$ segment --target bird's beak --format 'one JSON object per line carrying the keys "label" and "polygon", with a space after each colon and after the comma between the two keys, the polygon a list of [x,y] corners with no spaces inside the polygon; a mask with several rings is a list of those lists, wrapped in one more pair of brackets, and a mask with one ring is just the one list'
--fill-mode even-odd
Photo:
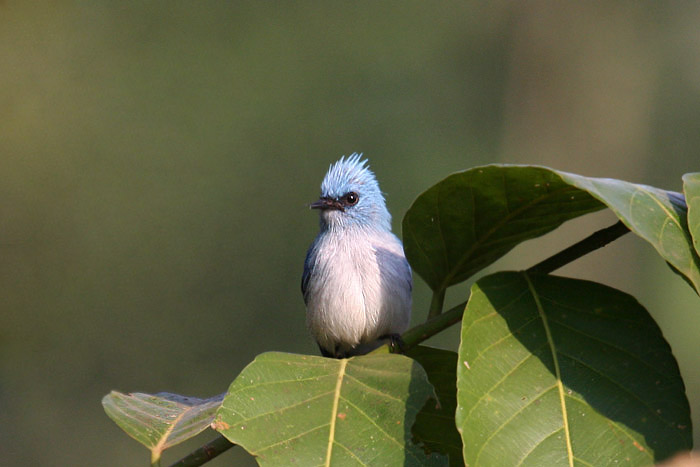
{"label": "bird's beak", "polygon": [[339,201],[329,197],[322,197],[317,202],[311,203],[309,207],[312,209],[333,210],[337,210],[344,211],[344,207]]}

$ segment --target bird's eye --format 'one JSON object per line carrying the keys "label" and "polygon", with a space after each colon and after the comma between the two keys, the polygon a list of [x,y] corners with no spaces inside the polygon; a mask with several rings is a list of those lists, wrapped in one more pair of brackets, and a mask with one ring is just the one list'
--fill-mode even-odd
{"label": "bird's eye", "polygon": [[345,195],[344,195],[342,199],[344,203],[345,204],[349,206],[355,205],[359,200],[359,196],[354,192],[350,192]]}

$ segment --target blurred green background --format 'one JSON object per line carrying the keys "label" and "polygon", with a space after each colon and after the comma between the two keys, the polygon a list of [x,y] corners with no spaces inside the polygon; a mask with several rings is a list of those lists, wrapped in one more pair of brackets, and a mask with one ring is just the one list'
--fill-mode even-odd
{"label": "blurred green background", "polygon": [[[0,455],[3,465],[147,465],[148,451],[122,433],[104,414],[99,400],[111,390],[177,393],[205,397],[224,392],[239,371],[259,353],[269,350],[318,353],[304,326],[304,307],[299,288],[304,253],[317,232],[317,217],[306,205],[316,199],[327,166],[343,154],[364,151],[379,179],[399,234],[402,217],[417,195],[453,171],[494,162],[539,164],[586,175],[618,178],[681,191],[681,174],[700,169],[700,4],[656,2],[556,3],[544,2],[295,2],[5,2],[0,3],[0,414]],[[694,412],[696,445],[700,440],[700,300],[643,241],[630,235],[559,272],[600,281],[637,296],[657,319],[678,358]],[[572,222],[542,239],[526,243],[490,269],[525,268],[614,220],[604,212]],[[414,323],[424,319],[429,301],[428,288],[416,277]],[[214,435],[210,433],[165,454],[167,464]],[[228,453],[210,465],[252,464],[240,450]],[[455,349],[457,326],[431,344]],[[463,300],[468,283],[448,293],[450,304]]]}

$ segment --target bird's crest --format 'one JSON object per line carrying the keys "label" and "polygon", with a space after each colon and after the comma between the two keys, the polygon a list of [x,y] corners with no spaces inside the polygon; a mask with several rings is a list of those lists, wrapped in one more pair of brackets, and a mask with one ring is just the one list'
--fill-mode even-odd
{"label": "bird's crest", "polygon": [[375,177],[373,173],[369,168],[367,159],[362,160],[362,153],[354,153],[348,157],[343,156],[336,162],[330,165],[329,169],[322,183],[321,188],[322,193],[327,196],[342,196],[350,186],[364,186],[371,191],[378,191],[378,185]]}

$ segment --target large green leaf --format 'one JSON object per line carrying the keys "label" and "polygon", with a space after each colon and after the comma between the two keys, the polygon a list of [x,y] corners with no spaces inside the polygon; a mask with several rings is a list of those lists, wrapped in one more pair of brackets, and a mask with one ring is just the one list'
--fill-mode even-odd
{"label": "large green leaf", "polygon": [[458,357],[455,352],[423,346],[417,346],[407,352],[408,356],[418,361],[426,371],[430,382],[433,386],[438,397],[438,403],[432,399],[428,400],[417,416],[412,432],[415,438],[429,450],[449,455],[449,462],[451,466],[458,466],[463,465],[461,437],[456,428],[454,417],[456,408],[456,370]]}
{"label": "large green leaf", "polygon": [[685,203],[681,195],[651,187],[612,179],[591,178],[540,167],[504,165],[488,165],[451,175],[419,196],[410,208],[403,221],[403,234],[405,251],[411,265],[433,290],[440,291],[469,277],[498,259],[520,243],[551,231],[568,220],[607,206],[622,220],[629,229],[650,243],[667,262],[700,292],[700,258],[693,248],[687,226]]}
{"label": "large green leaf", "polygon": [[105,411],[110,418],[129,435],[151,450],[153,460],[158,459],[164,450],[198,434],[211,425],[217,408],[221,405],[224,394],[207,399],[201,399],[168,393],[159,393],[154,395],[141,393],[124,394],[117,391],[113,391],[102,399],[102,403]]}
{"label": "large green leaf", "polygon": [[403,238],[405,252],[411,265],[433,290],[442,290],[449,286],[460,282],[497,260],[521,242],[550,232],[567,220],[604,208],[603,204],[585,192],[563,181],[556,172],[543,167],[490,165],[475,168],[451,175],[421,194],[406,213],[403,222]]}
{"label": "large green leaf", "polygon": [[410,358],[392,354],[370,355],[339,360],[319,357],[270,352],[262,354],[246,367],[231,385],[213,425],[233,443],[238,444],[255,456],[261,465],[445,465],[447,459],[436,454],[426,455],[421,448],[412,442],[411,429],[417,414],[434,392],[422,367]]}
{"label": "large green leaf", "polygon": [[591,178],[559,172],[564,180],[586,191],[606,204],[630,230],[651,244],[676,272],[680,273],[688,280],[698,293],[700,293],[700,258],[692,245],[691,235],[688,229],[687,210],[684,198],[681,194],[643,185],[612,179]]}
{"label": "large green leaf", "polygon": [[485,277],[474,284],[463,321],[458,370],[458,406],[456,420],[463,438],[465,462],[470,465],[610,465],[618,463],[629,465],[650,465],[678,451],[691,448],[692,440],[689,406],[676,362],[658,327],[643,307],[631,296],[597,283],[551,276],[534,276],[523,273],[504,272]]}
{"label": "large green leaf", "polygon": [[688,218],[687,216],[688,227],[693,240],[695,250],[697,254],[700,254],[700,173],[692,173],[683,175],[684,188],[684,192],[688,208]]}

